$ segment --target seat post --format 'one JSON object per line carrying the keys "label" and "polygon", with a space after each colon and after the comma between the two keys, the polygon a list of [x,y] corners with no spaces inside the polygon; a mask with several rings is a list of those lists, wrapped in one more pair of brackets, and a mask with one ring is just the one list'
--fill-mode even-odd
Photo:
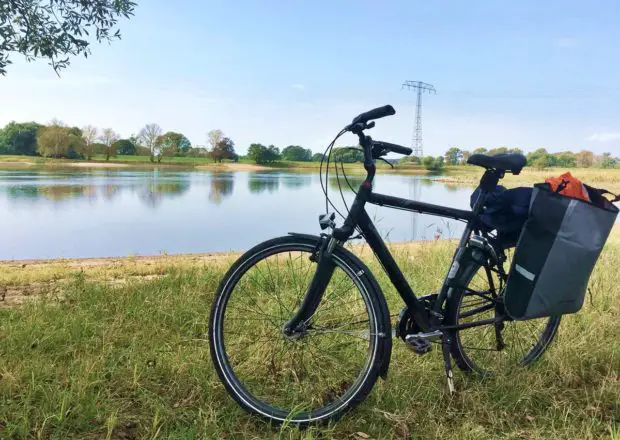
{"label": "seat post", "polygon": [[497,187],[499,181],[504,175],[504,171],[492,169],[487,169],[481,178],[479,186],[480,190],[480,194],[473,207],[473,212],[475,216],[479,215],[483,207],[486,195],[494,191]]}
{"label": "seat post", "polygon": [[483,175],[480,181],[479,185],[482,191],[489,193],[495,190],[497,186],[500,179],[504,177],[505,172],[501,170],[491,169],[487,169]]}

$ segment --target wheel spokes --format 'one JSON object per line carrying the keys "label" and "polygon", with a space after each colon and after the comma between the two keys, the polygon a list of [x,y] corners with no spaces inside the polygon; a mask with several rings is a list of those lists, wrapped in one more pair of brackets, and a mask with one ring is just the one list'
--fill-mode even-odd
{"label": "wheel spokes", "polygon": [[308,330],[294,338],[285,338],[281,328],[293,315],[300,304],[316,268],[309,258],[310,253],[288,251],[282,255],[277,253],[259,261],[241,276],[227,302],[224,317],[223,332],[228,360],[237,378],[247,391],[275,408],[296,408],[303,412],[321,407],[333,401],[339,401],[359,378],[367,366],[371,343],[377,335],[372,329],[366,303],[350,274],[338,266],[315,313],[308,321]]}

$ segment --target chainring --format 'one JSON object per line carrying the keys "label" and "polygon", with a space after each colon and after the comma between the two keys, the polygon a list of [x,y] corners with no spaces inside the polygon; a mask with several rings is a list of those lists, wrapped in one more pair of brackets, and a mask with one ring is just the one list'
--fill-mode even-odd
{"label": "chainring", "polygon": [[401,338],[406,343],[406,336],[413,333],[418,333],[422,331],[413,318],[410,313],[406,306],[401,309],[398,315],[396,326],[396,336]]}

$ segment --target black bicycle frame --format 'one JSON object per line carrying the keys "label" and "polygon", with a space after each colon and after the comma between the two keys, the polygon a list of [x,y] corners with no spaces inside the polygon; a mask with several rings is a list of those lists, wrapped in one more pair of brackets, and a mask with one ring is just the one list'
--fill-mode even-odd
{"label": "black bicycle frame", "polygon": [[[422,331],[440,330],[444,328],[466,328],[495,323],[495,319],[490,319],[447,327],[441,325],[443,317],[441,311],[450,289],[449,282],[456,276],[461,258],[465,252],[472,232],[477,231],[477,219],[482,207],[482,202],[487,194],[495,188],[504,172],[487,168],[480,181],[480,194],[471,212],[372,192],[372,183],[376,169],[371,153],[371,139],[360,132],[360,144],[364,148],[367,176],[360,186],[350,210],[341,228],[335,228],[329,240],[324,242],[319,254],[317,270],[309,288],[299,309],[293,318],[284,325],[283,331],[289,335],[296,332],[305,332],[308,322],[315,312],[322,298],[323,293],[330,280],[334,270],[331,258],[331,251],[337,245],[343,243],[351,237],[356,229],[359,229],[388,275],[415,321]],[[466,226],[441,289],[431,310],[426,307],[425,303],[418,299],[406,279],[365,210],[365,203],[414,212],[465,221]]]}
{"label": "black bicycle frame", "polygon": [[[356,222],[364,237],[387,273],[392,283],[398,292],[416,322],[423,331],[430,331],[433,326],[429,319],[428,313],[424,304],[417,298],[369,216],[363,209],[358,215]],[[468,237],[471,232],[474,217],[473,212],[416,201],[370,192],[367,202],[375,205],[394,208],[424,214],[429,214],[447,218],[466,221],[467,225],[464,232],[463,237]]]}

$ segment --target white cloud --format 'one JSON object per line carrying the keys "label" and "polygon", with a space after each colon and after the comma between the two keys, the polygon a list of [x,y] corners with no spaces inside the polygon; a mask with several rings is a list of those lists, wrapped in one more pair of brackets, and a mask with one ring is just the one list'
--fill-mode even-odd
{"label": "white cloud", "polygon": [[600,142],[610,142],[618,140],[620,140],[620,132],[602,132],[598,133],[595,133],[588,138],[588,140],[590,140]]}
{"label": "white cloud", "polygon": [[573,37],[560,37],[555,40],[555,44],[556,46],[561,48],[568,49],[577,48],[582,46],[582,42],[580,39]]}
{"label": "white cloud", "polygon": [[294,89],[300,90],[304,90],[306,89],[305,85],[301,84],[293,84],[290,86]]}

